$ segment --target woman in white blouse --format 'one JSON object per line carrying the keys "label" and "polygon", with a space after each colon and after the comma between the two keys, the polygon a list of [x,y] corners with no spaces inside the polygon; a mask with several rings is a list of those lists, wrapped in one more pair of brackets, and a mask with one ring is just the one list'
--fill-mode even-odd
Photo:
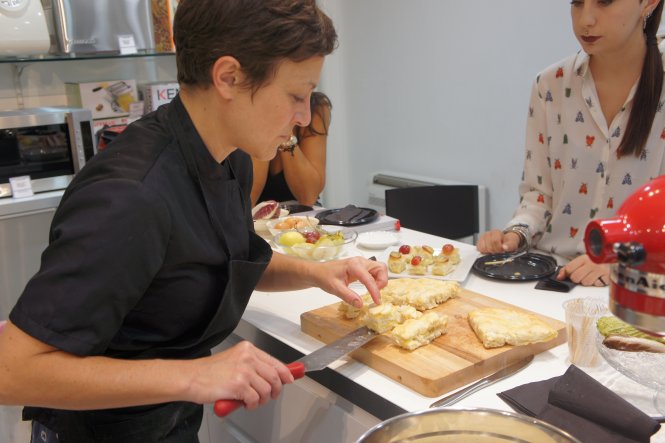
{"label": "woman in white blouse", "polygon": [[660,0],[572,0],[571,7],[573,30],[582,47],[578,53],[551,66],[539,74],[534,82],[527,121],[525,166],[520,188],[520,204],[505,230],[491,230],[480,237],[477,247],[483,253],[509,252],[525,246],[536,248],[555,256],[563,267],[558,276],[588,286],[605,286],[609,281],[609,266],[594,264],[585,254],[583,236],[588,220],[611,217],[626,198],[646,182],[665,173],[665,120],[663,86],[663,62],[656,35],[660,22],[663,5]]}

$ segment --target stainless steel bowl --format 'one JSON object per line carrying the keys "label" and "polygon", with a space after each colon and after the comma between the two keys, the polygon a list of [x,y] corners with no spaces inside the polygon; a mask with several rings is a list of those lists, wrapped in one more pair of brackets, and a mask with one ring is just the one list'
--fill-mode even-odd
{"label": "stainless steel bowl", "polygon": [[527,416],[514,413],[490,409],[457,409],[435,408],[421,411],[402,414],[378,424],[361,436],[356,443],[498,443],[510,442],[515,443],[582,443],[569,434],[549,424]]}

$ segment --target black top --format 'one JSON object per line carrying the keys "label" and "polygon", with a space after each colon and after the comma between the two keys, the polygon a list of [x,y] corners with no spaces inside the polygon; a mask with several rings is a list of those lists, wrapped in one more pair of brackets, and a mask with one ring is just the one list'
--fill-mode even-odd
{"label": "black top", "polygon": [[[75,178],[65,193],[52,222],[49,245],[43,254],[40,270],[29,282],[10,315],[11,321],[28,334],[61,350],[81,356],[98,355],[130,359],[159,358],[193,358],[205,355],[235,328],[257,281],[270,258],[270,247],[253,233],[249,197],[251,185],[251,159],[238,149],[220,164],[213,159],[195,129],[181,101],[177,99],[129,126],[108,148],[93,158]],[[26,409],[28,417],[43,417],[44,409]],[[60,426],[57,421],[39,419],[54,427]],[[233,279],[239,270],[248,276]],[[125,408],[123,414],[135,408]]]}
{"label": "black top", "polygon": [[260,202],[270,200],[281,202],[297,200],[288,187],[283,171],[282,171],[274,175],[268,174],[264,188],[257,202]]}

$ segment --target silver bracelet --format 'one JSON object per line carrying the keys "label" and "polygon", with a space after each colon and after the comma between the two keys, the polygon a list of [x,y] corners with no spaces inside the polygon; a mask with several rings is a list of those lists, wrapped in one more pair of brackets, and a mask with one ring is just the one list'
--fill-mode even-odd
{"label": "silver bracelet", "polygon": [[530,238],[529,232],[528,225],[524,224],[517,224],[509,227],[504,230],[503,234],[511,233],[510,232],[518,234],[520,238],[518,249],[529,249],[530,245]]}

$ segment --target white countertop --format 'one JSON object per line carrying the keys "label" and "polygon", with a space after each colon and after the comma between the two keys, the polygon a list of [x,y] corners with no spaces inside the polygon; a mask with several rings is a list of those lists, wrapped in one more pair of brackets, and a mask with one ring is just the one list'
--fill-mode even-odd
{"label": "white countertop", "polygon": [[64,190],[53,191],[37,193],[32,196],[23,198],[16,198],[10,197],[0,198],[0,217],[8,217],[18,215],[25,213],[46,210],[52,210],[57,208],[64,193]]}
{"label": "white countertop", "polygon": [[[312,352],[324,344],[300,331],[300,314],[339,301],[339,299],[318,289],[309,289],[300,291],[278,293],[254,292],[242,319],[289,346],[305,354]],[[520,283],[495,281],[482,278],[471,273],[462,284],[466,289],[563,321],[564,317],[562,303],[568,299],[580,297],[608,297],[608,288],[596,288],[576,287],[569,293],[535,290],[535,282]],[[526,383],[538,381],[562,375],[569,366],[567,345],[563,344],[536,356],[531,365],[514,375],[471,395],[452,407],[481,407],[511,411],[510,407],[498,397],[497,393]],[[407,411],[426,409],[436,398],[425,397],[350,358],[333,363],[330,368],[383,397]],[[591,369],[583,368],[586,372],[650,415],[665,415],[657,412],[653,402],[654,392],[622,375],[603,361],[600,366]],[[441,239],[406,229],[401,229],[401,243],[439,245]],[[665,442],[665,431],[661,430],[651,441],[655,442]],[[377,251],[355,249],[358,253],[367,257],[377,255]]]}

